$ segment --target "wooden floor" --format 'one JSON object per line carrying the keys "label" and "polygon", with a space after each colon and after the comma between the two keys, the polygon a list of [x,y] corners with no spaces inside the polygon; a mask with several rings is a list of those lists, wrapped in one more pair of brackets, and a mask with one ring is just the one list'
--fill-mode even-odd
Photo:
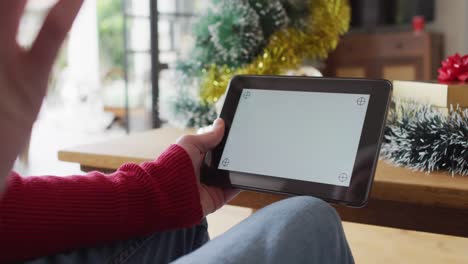
{"label": "wooden floor", "polygon": [[[437,263],[464,264],[468,263],[468,239],[456,237],[439,235],[388,228],[365,225],[345,222],[343,224],[347,238],[354,256],[356,263],[363,264],[388,263],[397,263],[402,264],[409,263],[413,264],[424,263]],[[231,206],[225,206],[219,211],[208,217],[210,236],[216,237],[234,225],[250,215],[250,210],[243,208]]]}
{"label": "wooden floor", "polygon": [[397,229],[380,227],[351,223],[344,223],[344,227],[350,246],[355,258],[356,263],[397,263],[401,264],[406,263],[446,263],[455,264],[468,263],[468,239],[464,238],[409,231]]}

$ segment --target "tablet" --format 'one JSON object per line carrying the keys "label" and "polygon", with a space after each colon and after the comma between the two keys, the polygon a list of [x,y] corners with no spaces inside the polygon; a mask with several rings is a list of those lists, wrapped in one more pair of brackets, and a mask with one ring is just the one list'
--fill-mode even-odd
{"label": "tablet", "polygon": [[387,80],[325,78],[278,76],[257,76],[239,75],[231,79],[220,116],[225,120],[226,128],[223,140],[206,158],[202,174],[202,181],[208,184],[265,192],[269,192],[293,195],[311,195],[335,203],[356,207],[365,206],[373,181],[393,85]]}

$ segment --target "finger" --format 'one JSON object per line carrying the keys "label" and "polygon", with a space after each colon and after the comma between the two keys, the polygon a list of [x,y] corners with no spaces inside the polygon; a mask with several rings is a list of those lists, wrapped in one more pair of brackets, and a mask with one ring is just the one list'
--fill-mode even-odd
{"label": "finger", "polygon": [[0,0],[0,22],[1,28],[0,41],[3,43],[8,42],[15,43],[20,20],[24,11],[25,6],[27,1],[25,0]]}
{"label": "finger", "polygon": [[29,53],[29,56],[33,65],[41,67],[35,67],[42,71],[37,74],[48,74],[50,71],[59,50],[67,34],[70,29],[77,14],[82,4],[83,0],[60,0],[49,12],[43,25]]}
{"label": "finger", "polygon": [[223,120],[219,118],[215,121],[215,122],[211,131],[202,134],[196,135],[193,136],[194,143],[197,147],[202,153],[205,153],[209,151],[218,145],[221,141],[223,137],[224,133],[225,125]]}

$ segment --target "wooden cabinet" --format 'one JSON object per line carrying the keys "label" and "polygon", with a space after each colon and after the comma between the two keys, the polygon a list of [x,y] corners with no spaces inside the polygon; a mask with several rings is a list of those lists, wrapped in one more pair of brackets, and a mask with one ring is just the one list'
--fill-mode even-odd
{"label": "wooden cabinet", "polygon": [[441,35],[427,32],[416,34],[412,32],[400,32],[396,33],[368,34],[370,33],[350,33],[344,36],[337,48],[330,56],[327,62],[327,67],[324,72],[326,76],[349,77],[382,78],[392,80],[431,80],[436,78],[437,70],[443,57],[442,52],[443,48]]}

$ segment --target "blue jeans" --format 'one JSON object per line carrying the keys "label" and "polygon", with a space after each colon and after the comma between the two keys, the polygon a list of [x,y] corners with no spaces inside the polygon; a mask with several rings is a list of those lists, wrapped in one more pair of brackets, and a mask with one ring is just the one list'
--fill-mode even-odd
{"label": "blue jeans", "polygon": [[145,238],[139,238],[106,246],[89,249],[85,249],[39,259],[27,263],[33,264],[68,263],[165,263],[172,262],[176,264],[189,263],[343,263],[355,263],[345,237],[339,216],[333,208],[326,203],[318,199],[310,197],[294,197],[270,205],[260,210],[220,236],[210,241],[207,230],[206,220],[191,228],[157,233]]}

